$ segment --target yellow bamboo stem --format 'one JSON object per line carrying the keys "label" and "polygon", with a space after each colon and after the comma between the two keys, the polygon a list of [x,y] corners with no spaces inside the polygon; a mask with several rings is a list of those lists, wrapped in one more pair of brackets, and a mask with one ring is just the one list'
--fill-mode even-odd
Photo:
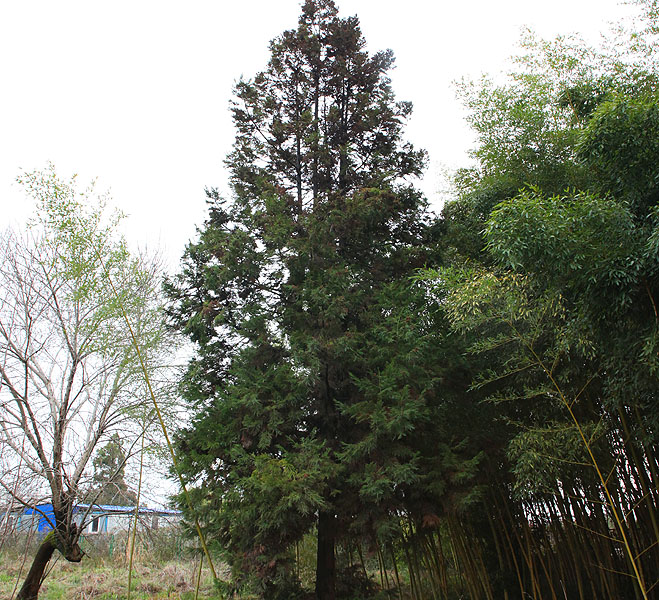
{"label": "yellow bamboo stem", "polygon": [[566,408],[580,436],[595,469],[608,501],[608,506],[614,518],[615,522],[622,537],[623,545],[631,563],[636,581],[644,600],[648,600],[644,582],[633,553],[620,516],[616,508],[611,494],[606,481],[600,469],[599,464],[586,437],[581,425],[574,412],[572,404],[566,398],[561,387],[556,380],[552,372],[548,370],[544,363],[537,354],[531,345],[529,345],[517,331],[513,324],[509,323],[520,339],[532,354],[547,376],[560,398],[562,403]]}
{"label": "yellow bamboo stem", "polygon": [[[143,470],[144,440],[145,432],[143,429],[142,433],[140,459],[138,486],[135,511],[134,515],[131,539],[130,544],[130,551],[128,575],[128,581],[127,600],[130,600],[131,596],[132,581],[133,563],[137,528],[141,493]],[[146,428],[146,418],[145,420],[144,428]]]}
{"label": "yellow bamboo stem", "polygon": [[196,581],[195,593],[194,600],[198,600],[198,595],[200,587],[200,585],[204,555],[202,554],[200,557],[199,567],[197,576]]}
{"label": "yellow bamboo stem", "polygon": [[174,469],[182,489],[188,506],[194,519],[195,527],[214,579],[218,578],[202,531],[195,513],[189,493],[180,471],[174,450],[168,434],[167,428],[154,392],[151,383],[143,356],[131,323],[126,311],[99,250],[95,248],[96,255],[103,270],[114,295],[118,302],[119,307],[127,327],[140,364],[151,400],[168,448]]}

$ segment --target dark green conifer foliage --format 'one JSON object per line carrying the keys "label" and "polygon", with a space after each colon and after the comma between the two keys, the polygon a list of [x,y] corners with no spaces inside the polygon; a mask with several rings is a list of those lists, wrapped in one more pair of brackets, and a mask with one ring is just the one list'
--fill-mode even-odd
{"label": "dark green conifer foliage", "polygon": [[87,495],[87,501],[99,504],[130,506],[134,506],[137,500],[136,494],[128,488],[125,478],[125,467],[127,458],[119,434],[115,433],[111,437],[107,444],[100,448],[93,461],[94,472],[92,489]]}
{"label": "dark green conifer foliage", "polygon": [[[226,551],[234,572],[234,585],[240,585],[248,574],[255,575],[263,597],[294,597],[287,583],[291,544],[316,527],[318,542],[316,596],[323,600],[335,598],[335,544],[350,527],[374,530],[378,524],[356,516],[392,510],[419,476],[417,452],[413,447],[415,425],[429,419],[428,401],[434,385],[430,373],[438,363],[432,349],[440,330],[418,311],[425,291],[419,286],[409,293],[411,274],[429,260],[426,203],[410,182],[424,167],[425,153],[402,141],[402,128],[412,109],[409,103],[395,101],[387,74],[394,61],[390,50],[369,56],[356,17],[340,18],[331,0],[306,0],[297,27],[271,42],[271,62],[252,80],[237,83],[232,111],[237,132],[234,148],[227,160],[234,194],[230,201],[223,201],[215,190],[209,191],[209,215],[197,242],[188,245],[182,274],[168,286],[174,320],[198,345],[198,356],[190,365],[183,387],[195,417],[178,436],[183,468],[192,482],[208,529]],[[393,308],[405,295],[411,308],[406,318]]]}

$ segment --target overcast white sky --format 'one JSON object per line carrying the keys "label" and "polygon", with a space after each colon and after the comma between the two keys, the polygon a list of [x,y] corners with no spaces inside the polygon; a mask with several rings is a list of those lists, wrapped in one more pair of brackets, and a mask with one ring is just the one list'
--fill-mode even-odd
{"label": "overcast white sky", "polygon": [[[267,65],[269,40],[296,25],[301,0],[246,0],[242,3],[217,0],[190,0],[184,3],[165,0],[25,0],[0,2],[0,229],[23,218],[30,210],[14,181],[20,169],[40,168],[51,160],[63,176],[78,173],[84,182],[96,176],[101,189],[110,188],[115,204],[130,215],[125,230],[131,243],[162,247],[172,267],[205,217],[204,187],[227,188],[223,162],[234,138],[228,106],[233,84],[240,76],[250,77]],[[437,199],[439,165],[463,165],[472,140],[450,83],[457,78],[505,69],[505,59],[513,52],[522,27],[528,25],[546,37],[575,31],[594,41],[607,24],[632,11],[613,0],[560,0],[537,2],[530,0],[464,0],[458,3],[421,0],[338,0],[341,16],[359,15],[369,51],[392,48],[398,60],[392,79],[398,99],[413,101],[415,109],[407,137],[430,152],[431,166],[422,185],[431,200]]]}

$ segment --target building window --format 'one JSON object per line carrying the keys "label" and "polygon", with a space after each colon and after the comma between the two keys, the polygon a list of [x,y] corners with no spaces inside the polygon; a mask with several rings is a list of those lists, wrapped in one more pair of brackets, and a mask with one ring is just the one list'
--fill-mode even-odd
{"label": "building window", "polygon": [[99,530],[100,517],[94,517],[91,522],[90,527],[90,532],[93,533],[97,533]]}

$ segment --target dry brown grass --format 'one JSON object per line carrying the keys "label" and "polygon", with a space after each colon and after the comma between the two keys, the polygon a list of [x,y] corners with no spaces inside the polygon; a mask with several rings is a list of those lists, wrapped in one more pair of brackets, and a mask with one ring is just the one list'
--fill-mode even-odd
{"label": "dry brown grass", "polygon": [[[113,539],[113,552],[107,552],[107,540],[99,540],[93,547],[90,543],[87,549],[88,555],[78,564],[69,563],[56,554],[40,592],[39,600],[126,600],[128,596],[128,565],[121,539]],[[131,600],[194,600],[199,561],[198,556],[193,556],[188,552],[179,552],[180,556],[167,557],[169,548],[156,548],[143,545],[134,560],[131,596]],[[20,586],[30,565],[35,544],[28,544],[27,560],[24,560],[25,541],[16,540],[0,548],[0,598],[9,600]],[[209,569],[203,568],[198,599],[203,600],[217,598]]]}

